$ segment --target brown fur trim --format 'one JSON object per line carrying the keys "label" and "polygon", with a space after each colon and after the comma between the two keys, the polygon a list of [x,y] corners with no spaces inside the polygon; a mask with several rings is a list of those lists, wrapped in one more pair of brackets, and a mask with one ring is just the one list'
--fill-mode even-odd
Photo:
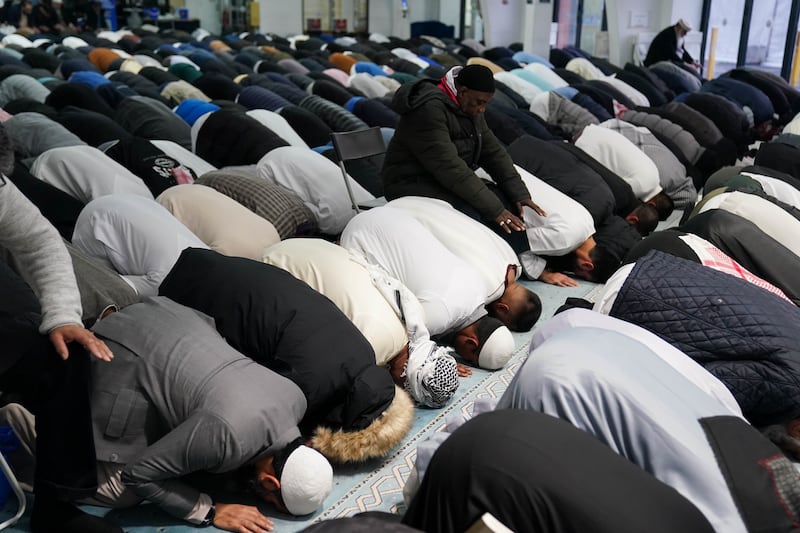
{"label": "brown fur trim", "polygon": [[317,427],[311,440],[311,446],[333,462],[342,463],[350,463],[363,462],[370,459],[384,457],[395,447],[410,430],[414,415],[414,405],[409,395],[399,387],[395,386],[395,397],[387,410],[366,428],[362,430],[351,432],[339,430],[334,431],[329,428],[322,426]]}

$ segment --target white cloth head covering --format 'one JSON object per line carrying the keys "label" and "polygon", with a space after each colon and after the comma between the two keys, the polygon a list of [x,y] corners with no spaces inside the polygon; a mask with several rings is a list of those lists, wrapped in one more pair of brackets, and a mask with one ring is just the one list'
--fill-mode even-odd
{"label": "white cloth head covering", "polygon": [[684,19],[682,18],[678,20],[677,25],[682,29],[687,32],[691,31],[691,25]]}
{"label": "white cloth head covering", "polygon": [[452,397],[457,389],[459,383],[456,363],[449,348],[439,346],[430,339],[430,334],[424,323],[425,313],[418,299],[409,289],[380,266],[368,263],[359,252],[352,251],[353,261],[362,262],[369,272],[375,287],[379,290],[398,316],[404,321],[409,341],[409,355],[405,371],[405,387],[414,400],[424,405],[436,408],[443,407]]}
{"label": "white cloth head covering", "polygon": [[280,481],[281,486],[280,490],[283,501],[288,511],[293,515],[300,516],[310,514],[318,509],[332,490],[332,483],[333,473],[331,465],[323,455],[309,447],[301,445],[289,455],[284,466]]}
{"label": "white cloth head covering", "polygon": [[496,370],[502,368],[510,359],[514,352],[515,344],[512,334],[506,326],[500,326],[492,332],[483,344],[478,355],[478,363],[480,367],[489,370]]}
{"label": "white cloth head covering", "polygon": [[409,343],[409,357],[406,369],[406,387],[409,392],[416,400],[425,405],[436,408],[443,407],[451,399],[458,387],[459,383],[456,361],[452,356],[449,348],[439,346],[429,339],[425,339]]}

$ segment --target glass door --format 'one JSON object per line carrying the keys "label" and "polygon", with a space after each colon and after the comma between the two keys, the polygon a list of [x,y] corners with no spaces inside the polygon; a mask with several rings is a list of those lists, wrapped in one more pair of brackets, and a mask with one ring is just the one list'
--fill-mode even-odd
{"label": "glass door", "polygon": [[578,0],[560,0],[557,5],[558,6],[557,19],[556,48],[563,48],[575,44],[577,35],[578,5]]}
{"label": "glass door", "polygon": [[761,0],[753,3],[753,8],[749,33],[745,66],[768,71],[780,75],[783,60],[789,22],[789,16],[792,0]]}
{"label": "glass door", "polygon": [[737,62],[744,10],[746,0],[712,0],[709,14],[708,35],[704,52],[704,59],[705,71],[709,68],[709,56],[711,49],[711,37],[713,29],[717,27],[717,36],[714,73],[716,77],[735,67]]}
{"label": "glass door", "polygon": [[597,34],[602,30],[603,11],[605,6],[605,0],[583,0],[583,4],[579,48],[591,54],[595,54]]}

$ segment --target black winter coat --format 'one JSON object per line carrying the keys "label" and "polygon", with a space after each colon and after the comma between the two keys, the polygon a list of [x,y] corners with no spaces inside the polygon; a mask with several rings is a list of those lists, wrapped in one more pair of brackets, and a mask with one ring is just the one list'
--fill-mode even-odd
{"label": "black winter coat", "polygon": [[453,203],[460,200],[467,203],[488,219],[494,219],[504,210],[503,203],[474,172],[480,166],[493,178],[511,202],[530,198],[530,194],[514,167],[510,157],[487,125],[482,114],[472,117],[466,114],[439,88],[434,80],[421,80],[402,86],[395,94],[391,107],[402,117],[388,146],[382,174],[385,196],[390,200],[405,196],[422,196],[436,198]]}
{"label": "black winter coat", "polygon": [[160,294],[214,317],[218,330],[234,348],[263,365],[295,382],[302,390],[308,401],[307,412],[302,424],[304,430],[320,424],[346,430],[362,430],[384,412],[394,399],[395,387],[387,369],[376,366],[373,348],[348,318],[329,300],[282,269],[252,260],[224,256],[213,251],[189,248],[183,251],[178,261],[160,287]]}

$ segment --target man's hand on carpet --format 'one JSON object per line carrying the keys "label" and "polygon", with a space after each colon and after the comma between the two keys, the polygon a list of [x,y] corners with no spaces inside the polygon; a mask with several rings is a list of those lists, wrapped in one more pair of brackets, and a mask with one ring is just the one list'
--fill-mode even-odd
{"label": "man's hand on carpet", "polygon": [[261,533],[272,531],[274,526],[273,522],[259,511],[257,507],[244,505],[217,503],[213,525],[217,528],[238,533]]}
{"label": "man's hand on carpet", "polygon": [[457,366],[458,377],[467,377],[471,375],[472,375],[472,369],[469,367],[465,365],[458,363]]}
{"label": "man's hand on carpet", "polygon": [[562,287],[575,287],[579,285],[577,281],[561,273],[555,272],[543,271],[538,279],[543,282]]}

